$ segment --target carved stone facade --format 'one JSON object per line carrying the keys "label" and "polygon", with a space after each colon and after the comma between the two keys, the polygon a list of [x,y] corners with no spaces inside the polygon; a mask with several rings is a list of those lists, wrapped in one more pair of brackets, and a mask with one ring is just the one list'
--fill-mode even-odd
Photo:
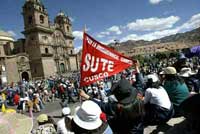
{"label": "carved stone facade", "polygon": [[[28,80],[45,78],[50,76],[57,75],[63,75],[71,71],[78,71],[78,63],[77,56],[74,52],[74,38],[72,34],[72,24],[68,16],[67,16],[62,12],[60,11],[54,20],[53,24],[50,23],[48,14],[46,9],[40,0],[26,0],[26,1],[22,8],[22,13],[24,20],[24,29],[23,33],[26,39],[19,39],[14,42],[13,38],[9,36],[0,36],[0,56],[1,66],[5,66],[6,70],[6,74],[8,82],[16,82],[24,79]],[[0,32],[3,33],[3,31]]]}
{"label": "carved stone facade", "polygon": [[77,57],[74,53],[74,38],[72,34],[72,25],[70,20],[68,16],[67,16],[62,12],[58,13],[54,20],[54,24],[50,24],[49,17],[47,11],[42,3],[38,0],[27,0],[24,5],[23,8],[24,23],[25,27],[24,34],[26,38],[25,45],[25,51],[29,56],[30,60],[30,64],[32,75],[32,77],[37,78],[44,77],[48,77],[52,75],[61,74],[65,73],[69,71],[74,71],[78,69],[77,61]]}

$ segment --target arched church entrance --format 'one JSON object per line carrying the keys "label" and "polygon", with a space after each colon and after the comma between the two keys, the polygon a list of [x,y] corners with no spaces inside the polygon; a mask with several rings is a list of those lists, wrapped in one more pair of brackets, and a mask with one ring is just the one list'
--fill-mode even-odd
{"label": "arched church entrance", "polygon": [[24,78],[25,81],[29,81],[29,74],[26,72],[23,72],[21,75],[23,81]]}
{"label": "arched church entrance", "polygon": [[60,65],[60,69],[61,73],[64,73],[65,71],[65,67],[64,63],[61,63]]}

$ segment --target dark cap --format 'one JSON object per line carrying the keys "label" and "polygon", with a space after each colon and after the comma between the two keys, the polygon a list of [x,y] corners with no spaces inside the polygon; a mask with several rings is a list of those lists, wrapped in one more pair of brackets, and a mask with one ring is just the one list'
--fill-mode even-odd
{"label": "dark cap", "polygon": [[128,104],[134,101],[137,95],[137,93],[136,89],[132,87],[129,81],[125,79],[121,79],[118,83],[114,84],[111,89],[112,94],[114,94],[118,101],[123,104]]}

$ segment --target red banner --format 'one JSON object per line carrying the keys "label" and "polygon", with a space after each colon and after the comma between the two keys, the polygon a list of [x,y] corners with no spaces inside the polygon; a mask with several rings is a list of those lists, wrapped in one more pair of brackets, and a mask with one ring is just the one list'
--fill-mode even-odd
{"label": "red banner", "polygon": [[81,79],[80,86],[85,86],[107,77],[111,76],[118,73],[127,68],[133,65],[134,64],[132,63],[137,61],[133,61],[129,58],[128,58],[109,47],[105,45],[102,44],[91,37],[88,34],[84,33],[83,42],[82,60],[81,65]]}

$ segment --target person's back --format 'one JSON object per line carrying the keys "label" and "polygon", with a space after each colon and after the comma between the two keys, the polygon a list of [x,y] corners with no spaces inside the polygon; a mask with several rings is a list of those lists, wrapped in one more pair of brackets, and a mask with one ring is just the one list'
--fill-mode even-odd
{"label": "person's back", "polygon": [[115,114],[111,119],[110,117],[109,121],[108,121],[110,125],[113,130],[114,133],[119,134],[123,133],[130,134],[135,133],[142,134],[143,132],[143,124],[142,117],[143,113],[142,104],[139,100],[135,100],[135,102],[125,105],[117,104],[117,106],[115,110],[112,112],[115,112]]}
{"label": "person's back", "polygon": [[173,115],[173,107],[171,103],[168,95],[165,89],[161,86],[160,85],[160,81],[157,75],[158,74],[150,74],[146,76],[148,79],[146,84],[147,88],[145,92],[144,100],[145,110],[145,116],[144,121],[146,125],[157,125],[162,123],[166,123]]}
{"label": "person's back", "polygon": [[[142,119],[143,113],[143,109],[141,101],[137,99],[137,93],[136,89],[131,86],[128,80],[124,79],[121,79],[118,83],[114,84],[111,89],[111,93],[114,94],[118,102],[115,102],[111,103],[111,102],[106,103],[92,99],[92,100],[100,106],[103,112],[105,112],[108,117],[108,122],[111,128],[115,134],[123,134],[121,133],[128,134],[136,133],[139,134],[143,134],[143,123]],[[81,96],[84,98],[89,99],[90,97],[81,90],[80,95]]]}
{"label": "person's back", "polygon": [[75,133],[71,131],[71,125],[70,127],[71,123],[72,116],[70,116],[71,111],[69,107],[64,107],[62,110],[62,116],[63,118],[57,122],[57,134],[73,134]]}
{"label": "person's back", "polygon": [[34,134],[56,134],[56,131],[54,125],[50,123],[45,124],[41,125],[35,130]]}
{"label": "person's back", "polygon": [[53,123],[52,124],[52,119],[45,114],[42,114],[37,117],[38,125],[39,125],[38,128],[34,129],[32,132],[32,134],[56,134],[56,129]]}
{"label": "person's back", "polygon": [[57,134],[74,134],[74,132],[72,132],[71,133],[70,128],[66,128],[69,126],[66,124],[69,124],[71,120],[72,117],[65,117],[63,118],[57,122]]}
{"label": "person's back", "polygon": [[163,87],[160,86],[158,89],[154,88],[148,88],[146,91],[145,96],[145,100],[148,99],[147,93],[148,93],[152,96],[149,98],[149,102],[152,104],[155,104],[164,108],[169,109],[170,109],[171,105],[171,103],[168,95],[166,91]]}
{"label": "person's back", "polygon": [[164,86],[164,87],[166,90],[169,96],[171,101],[174,104],[172,105],[179,106],[181,102],[185,100],[189,95],[189,91],[185,83],[182,83],[176,80],[177,81],[165,81]]}

